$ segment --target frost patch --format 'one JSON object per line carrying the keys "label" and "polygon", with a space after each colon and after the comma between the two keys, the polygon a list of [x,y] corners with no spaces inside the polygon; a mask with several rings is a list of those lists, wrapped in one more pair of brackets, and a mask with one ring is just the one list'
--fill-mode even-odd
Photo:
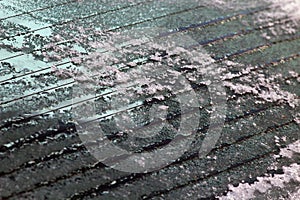
{"label": "frost patch", "polygon": [[289,104],[290,106],[294,108],[299,105],[299,99],[297,95],[283,90],[279,86],[278,81],[282,81],[283,79],[282,75],[274,75],[270,77],[262,73],[255,71],[251,72],[251,67],[244,70],[239,75],[229,73],[224,75],[223,80],[233,78],[245,74],[249,75],[241,78],[241,83],[234,83],[227,81],[224,82],[225,85],[233,91],[238,94],[252,94],[259,99],[256,103],[262,103],[261,100],[268,102],[285,103]]}
{"label": "frost patch", "polygon": [[267,39],[271,39],[273,36],[285,34],[295,34],[300,24],[300,0],[262,0],[264,1],[256,0],[251,1],[231,0],[213,0],[204,4],[212,7],[216,7],[220,9],[227,10],[229,9],[234,10],[243,10],[256,8],[261,7],[269,7],[269,10],[264,10],[258,13],[254,17],[255,23],[259,25],[266,24],[272,26],[275,21],[281,20],[285,20],[288,22],[278,26],[274,26],[269,29],[271,33],[263,33],[262,36]]}
{"label": "frost patch", "polygon": [[235,0],[211,0],[213,1],[209,1],[203,2],[203,4],[209,6],[227,10],[229,9],[234,10],[246,9],[253,8],[258,6],[262,6],[264,3],[264,1],[258,0],[247,1]]}
{"label": "frost patch", "polygon": [[280,154],[278,154],[284,157],[292,158],[295,153],[300,153],[300,140],[296,141],[296,142],[289,145],[288,146],[288,147],[281,149],[280,150]]}
{"label": "frost patch", "polygon": [[289,199],[291,200],[295,200],[300,199],[300,189],[295,192],[291,194],[290,195]]}
{"label": "frost patch", "polygon": [[[44,58],[48,61],[61,61],[68,58],[74,65],[83,65],[83,71],[78,68],[65,70],[60,69],[54,65],[52,69],[57,76],[65,78],[72,78],[80,82],[89,82],[91,86],[98,86],[101,88],[109,88],[114,87],[123,92],[125,88],[119,88],[119,84],[123,87],[129,82],[137,87],[130,87],[130,93],[153,95],[160,92],[171,89],[164,85],[180,83],[179,77],[182,73],[173,69],[177,67],[179,71],[186,71],[185,76],[189,81],[196,81],[200,79],[203,74],[218,78],[218,76],[223,69],[217,68],[211,64],[215,62],[207,53],[193,52],[180,46],[174,47],[173,41],[169,41],[162,38],[160,42],[151,42],[156,35],[160,33],[145,33],[147,34],[136,33],[137,35],[114,33],[110,33],[96,32],[97,39],[92,41],[88,33],[91,30],[80,27],[72,27],[78,34],[63,33],[52,37],[51,42],[45,47],[49,50],[43,53]],[[168,74],[162,74],[158,73],[160,64],[169,68]],[[73,38],[75,44],[69,45],[58,45],[68,38]],[[76,45],[82,47],[86,46],[87,53],[80,52],[73,47]],[[136,77],[141,77],[141,74],[149,74],[149,77],[142,80]],[[173,80],[167,84],[162,82],[170,78]],[[201,81],[205,84],[210,84],[209,81]],[[192,58],[192,60],[186,60],[183,58]],[[156,82],[159,77],[161,83]],[[162,99],[161,94],[156,97]],[[150,74],[154,74],[158,77],[153,77]],[[185,44],[189,41],[183,41]]]}
{"label": "frost patch", "polygon": [[299,165],[295,163],[291,165],[286,167],[283,167],[284,174],[277,174],[273,176],[275,177],[268,176],[270,177],[262,177],[256,178],[259,180],[258,181],[251,185],[247,183],[243,184],[241,184],[237,187],[235,187],[229,184],[229,188],[230,192],[225,196],[219,197],[219,199],[224,200],[237,200],[241,199],[246,200],[255,198],[255,193],[257,192],[263,194],[272,189],[276,189],[276,187],[283,188],[284,188],[286,183],[293,181],[300,183],[300,165]]}
{"label": "frost patch", "polygon": [[295,122],[299,125],[300,125],[300,114],[297,114],[294,119]]}
{"label": "frost patch", "polygon": [[274,26],[270,28],[268,33],[263,33],[263,35],[261,35],[267,39],[270,39],[275,36],[279,35],[288,34],[295,34],[297,31],[297,29],[300,25],[300,1],[298,0],[287,0],[283,1],[277,0],[266,0],[270,5],[271,9],[267,11],[261,12],[256,16],[256,23],[259,24],[268,24],[272,26],[274,23],[274,21],[283,20],[287,22],[279,26]]}
{"label": "frost patch", "polygon": [[51,62],[61,61],[66,59],[70,59],[75,64],[81,64],[81,57],[89,51],[93,51],[93,47],[89,44],[91,44],[92,36],[95,38],[99,38],[100,41],[104,36],[103,32],[88,28],[76,27],[73,23],[65,27],[65,31],[61,31],[60,33],[51,36],[48,43],[44,47],[45,50],[37,55],[43,57],[46,61]]}

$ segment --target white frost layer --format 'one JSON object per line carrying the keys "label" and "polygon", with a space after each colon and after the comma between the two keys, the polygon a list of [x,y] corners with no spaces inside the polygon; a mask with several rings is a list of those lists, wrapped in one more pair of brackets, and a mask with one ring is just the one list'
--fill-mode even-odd
{"label": "white frost layer", "polygon": [[298,190],[294,193],[290,195],[289,200],[295,200],[300,199],[300,189]]}
{"label": "white frost layer", "polygon": [[[285,13],[291,18],[300,20],[300,1],[298,0],[254,0],[250,1],[232,0],[214,0],[207,2],[202,2],[205,4],[223,9],[231,9],[235,10],[246,9],[257,7],[265,5],[269,5],[270,7],[275,9],[279,11],[280,10]],[[279,13],[273,13],[274,18],[275,17],[279,17],[276,15]]]}
{"label": "white frost layer", "polygon": [[298,31],[296,27],[300,25],[300,0],[254,0],[250,1],[232,0],[211,0],[202,4],[212,7],[216,7],[220,9],[226,10],[230,9],[231,10],[236,10],[236,11],[256,8],[268,6],[271,9],[265,10],[254,15],[254,23],[259,25],[263,24],[267,24],[272,25],[273,22],[280,19],[288,19],[292,21],[291,23],[282,24],[281,26],[277,27],[271,27],[270,29],[271,33],[263,33],[262,36],[267,39],[271,39],[272,36],[284,34],[292,34]]}
{"label": "white frost layer", "polygon": [[295,153],[300,153],[300,140],[296,141],[296,142],[289,145],[287,145],[289,146],[280,150],[280,155],[285,157],[292,158]]}
{"label": "white frost layer", "polygon": [[[4,49],[0,49],[0,60],[2,60],[2,59],[9,63],[15,68],[16,72],[21,72],[25,70],[30,71],[38,70],[45,67],[49,67],[49,64],[46,63],[35,59],[31,54],[25,54],[21,56],[17,57],[13,57],[15,56],[20,54],[16,54],[18,53],[8,51]],[[2,81],[1,79],[4,77],[0,77],[0,81]],[[10,57],[12,57],[13,58],[8,59],[6,59]]]}
{"label": "white frost layer", "polygon": [[[51,28],[47,28],[45,27],[50,27],[52,24],[47,23],[40,20],[30,15],[25,14],[18,16],[18,14],[25,12],[23,4],[15,1],[7,0],[3,3],[0,2],[0,18],[4,24],[8,22],[14,24],[21,25],[21,26],[29,28],[30,31],[37,30],[35,33],[45,37],[51,36],[52,34],[52,30]],[[21,48],[24,42],[25,37],[26,36],[22,35],[20,36],[16,36],[15,35],[14,40],[6,39],[2,39],[1,43],[6,45],[10,45],[16,48]],[[0,30],[0,33],[4,32]]]}
{"label": "white frost layer", "polygon": [[[281,74],[269,77],[262,73],[257,75],[257,72],[251,72],[251,67],[240,74],[250,74],[245,78],[243,78],[243,82],[239,83],[233,83],[228,81],[224,81],[224,85],[229,88],[233,91],[238,94],[252,94],[261,100],[268,102],[286,103],[290,105],[290,106],[294,108],[300,105],[299,99],[297,95],[284,90],[280,86],[278,82],[284,80]],[[235,76],[230,73],[221,78],[224,78],[222,79],[231,78]],[[257,103],[261,103],[258,100]]]}
{"label": "white frost layer", "polygon": [[[285,14],[289,16],[289,18],[293,20],[297,23],[299,23],[300,17],[300,1],[298,0],[267,0],[271,3],[276,6],[280,7],[280,8]],[[274,13],[275,18],[277,16],[275,15],[279,13]]]}
{"label": "white frost layer", "polygon": [[[253,184],[249,185],[248,183],[242,184],[241,184],[237,187],[235,187],[231,185],[229,185],[230,192],[225,196],[219,197],[219,199],[224,200],[239,200],[241,199],[246,200],[255,198],[255,192],[264,193],[273,188],[273,187],[277,187],[284,188],[286,183],[293,181],[300,183],[300,165],[299,165],[295,163],[287,167],[283,167],[284,174],[275,175],[274,177],[259,177],[257,182]],[[299,197],[299,191],[291,195],[291,200],[293,196]]]}

